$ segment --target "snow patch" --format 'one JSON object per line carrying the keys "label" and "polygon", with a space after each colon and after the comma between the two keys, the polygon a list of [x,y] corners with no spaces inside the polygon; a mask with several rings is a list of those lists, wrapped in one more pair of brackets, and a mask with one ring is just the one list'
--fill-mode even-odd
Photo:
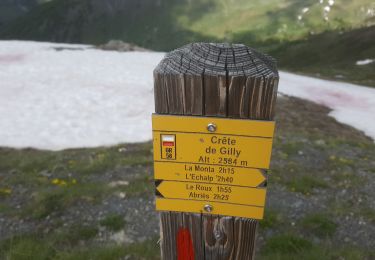
{"label": "snow patch", "polygon": [[360,65],[359,66],[363,65],[367,65],[372,63],[375,62],[375,59],[366,59],[364,60],[360,60],[356,62],[356,65]]}
{"label": "snow patch", "polygon": [[[13,41],[0,41],[0,57],[5,57],[0,64],[0,146],[7,146],[19,148],[32,147],[43,149],[58,150],[67,148],[92,147],[122,143],[147,141],[151,139],[151,114],[154,109],[153,94],[153,69],[165,54],[159,53],[131,52],[123,53],[93,49],[89,46]],[[81,47],[85,50],[67,50],[57,51],[53,48],[72,48]]]}
{"label": "snow patch", "polygon": [[373,120],[375,112],[375,89],[357,85],[346,83],[318,79],[284,72],[280,72],[280,79],[279,92],[284,94],[301,98],[326,106],[333,110],[328,114],[333,117],[339,122],[350,125],[362,131],[373,139],[375,140],[375,121]]}
{"label": "snow patch", "polygon": [[[127,52],[123,53],[97,50],[88,45],[77,45],[12,41],[0,41],[0,98],[0,145],[18,148],[31,147],[42,149],[55,150],[70,148],[107,146],[121,143],[151,141],[151,114],[154,110],[153,91],[153,70],[165,53],[147,52]],[[356,127],[375,139],[375,122],[373,118],[375,111],[375,89],[344,83],[323,80],[281,72],[279,91],[285,94],[302,98],[328,106],[334,110],[329,114],[339,121]]]}

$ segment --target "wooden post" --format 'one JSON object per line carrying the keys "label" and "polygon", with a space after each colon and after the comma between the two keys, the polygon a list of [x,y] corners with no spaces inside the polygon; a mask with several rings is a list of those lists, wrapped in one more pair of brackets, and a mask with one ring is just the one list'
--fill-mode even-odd
{"label": "wooden post", "polygon": [[[197,43],[188,45],[167,54],[154,71],[155,111],[160,114],[206,116],[267,120],[272,120],[274,116],[278,82],[278,74],[274,60],[270,57],[243,45],[235,44],[218,44]],[[255,238],[258,221],[253,219],[215,215],[172,212],[160,212],[161,246],[162,259],[168,260],[235,259],[252,259],[254,255]]]}

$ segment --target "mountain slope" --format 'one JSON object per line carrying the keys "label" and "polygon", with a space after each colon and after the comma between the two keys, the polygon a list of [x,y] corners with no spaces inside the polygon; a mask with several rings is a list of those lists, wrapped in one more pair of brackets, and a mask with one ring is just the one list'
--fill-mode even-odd
{"label": "mountain slope", "polygon": [[31,8],[36,6],[37,2],[37,0],[3,0],[1,1],[0,2],[0,26],[2,26],[8,22],[17,18],[18,17],[23,15],[28,12]]}
{"label": "mountain slope", "polygon": [[278,59],[281,68],[328,78],[341,79],[365,85],[375,86],[374,63],[361,66],[355,65],[358,60],[375,59],[375,2],[371,0],[270,0],[266,1],[256,0],[142,0],[55,0],[37,6],[30,12],[11,23],[0,31],[0,39],[20,39],[46,41],[100,44],[112,39],[117,39],[136,44],[149,49],[167,51],[193,41],[215,41],[240,42],[270,53]]}
{"label": "mountain slope", "polygon": [[[0,33],[1,38],[12,39],[29,39],[47,41],[97,44],[105,42],[111,39],[119,39],[157,50],[167,50],[183,44],[189,41],[200,39],[208,40],[213,38],[206,37],[199,33],[193,32],[181,26],[175,22],[175,10],[185,5],[185,1],[164,0],[160,1],[149,0],[141,1],[110,0],[106,1],[94,0],[55,0],[55,1],[42,5],[23,17],[22,17]],[[196,2],[196,10],[205,9],[205,3]]]}
{"label": "mountain slope", "polygon": [[231,41],[243,35],[257,42],[262,42],[270,40],[287,41],[299,39],[311,34],[316,34],[326,30],[345,29],[370,25],[375,23],[375,3],[371,0],[347,0],[343,1],[325,0],[270,0],[266,1],[256,0],[252,1],[244,0],[146,0],[142,1],[134,0],[56,0],[39,6],[10,25],[0,33],[0,38],[7,38],[28,39],[63,42],[75,42],[96,44],[105,42],[111,39],[118,39],[135,43],[144,47],[160,50],[168,50],[190,41],[209,40]]}
{"label": "mountain slope", "polygon": [[[348,81],[363,85],[371,86],[375,87],[375,26],[344,32],[339,31],[331,32],[327,32],[317,35],[312,36],[306,39],[272,46],[264,49],[279,60],[279,64],[282,68],[290,71],[303,73],[326,78],[332,78],[339,80]],[[361,65],[360,61],[367,61],[369,62]]]}

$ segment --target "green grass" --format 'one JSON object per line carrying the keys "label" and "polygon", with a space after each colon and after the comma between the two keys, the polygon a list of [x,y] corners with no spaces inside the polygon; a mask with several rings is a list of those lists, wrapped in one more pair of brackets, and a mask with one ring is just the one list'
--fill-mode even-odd
{"label": "green grass", "polygon": [[324,214],[317,214],[319,213],[315,214],[309,215],[302,219],[301,224],[302,227],[305,232],[311,233],[319,237],[330,237],[335,233],[337,226],[337,224],[335,223],[329,218]]}
{"label": "green grass", "polygon": [[154,180],[152,176],[150,175],[146,175],[138,178],[134,180],[128,185],[124,187],[120,187],[119,190],[122,191],[126,192],[127,195],[131,197],[139,196],[145,193],[149,193],[153,191],[154,189]]}
{"label": "green grass", "polygon": [[288,190],[295,192],[299,192],[305,195],[309,195],[314,192],[314,189],[324,189],[329,187],[328,183],[318,177],[310,176],[302,176],[298,177],[293,177],[288,180],[285,181],[285,185],[290,189]]}
{"label": "green grass", "polygon": [[311,195],[317,189],[328,189],[330,186],[323,178],[324,165],[311,165],[311,162],[307,162],[304,160],[300,162],[300,158],[299,151],[302,151],[305,144],[301,142],[295,142],[291,139],[285,142],[281,142],[275,139],[273,160],[281,162],[279,164],[271,166],[270,177],[270,184],[274,183],[279,183],[286,186],[289,191],[301,193],[305,195]]}
{"label": "green grass", "polygon": [[6,214],[13,211],[13,209],[9,206],[2,203],[0,203],[0,214]]}
{"label": "green grass", "polygon": [[69,228],[68,232],[64,231],[57,236],[56,237],[56,244],[59,243],[63,244],[67,242],[71,246],[81,241],[85,241],[89,240],[93,238],[97,235],[98,231],[98,228],[94,226],[84,226],[77,224],[70,228]]}
{"label": "green grass", "polygon": [[[59,214],[74,204],[81,200],[91,203],[96,203],[101,201],[104,197],[119,191],[125,192],[127,197],[143,196],[143,194],[151,192],[154,187],[150,176],[142,176],[130,182],[129,186],[119,187],[110,187],[100,182],[79,182],[75,185],[63,186],[56,186],[52,184],[54,186],[45,188],[40,187],[33,198],[25,209],[23,209],[23,215],[31,216],[37,219],[44,218],[51,214]],[[116,219],[112,220],[116,222]]]}
{"label": "green grass", "polygon": [[291,234],[279,234],[266,239],[265,244],[261,249],[260,255],[256,258],[267,260],[301,260],[299,259],[308,260],[325,260],[340,259],[353,260],[372,259],[374,253],[370,251],[350,246],[343,247],[339,246],[334,246],[329,243],[322,242],[322,244],[313,244],[310,240]]}
{"label": "green grass", "polygon": [[[0,259],[7,259],[17,260],[26,259],[30,260],[39,259],[109,259],[121,259],[127,256],[131,259],[159,259],[160,251],[155,239],[129,245],[120,245],[110,244],[98,246],[92,242],[97,232],[95,227],[86,227],[85,229],[78,227],[72,227],[65,230],[55,230],[55,232],[48,235],[33,234],[16,237],[0,242]],[[261,252],[255,256],[259,259],[292,259],[322,260],[341,259],[355,260],[370,259],[375,256],[372,252],[349,246],[345,247],[338,247],[327,244],[315,244],[301,237],[291,234],[284,234],[280,235],[276,235],[265,240],[265,245],[261,248]]]}
{"label": "green grass", "polygon": [[311,249],[313,246],[311,242],[305,239],[298,237],[294,235],[286,234],[282,235],[279,235],[269,238],[266,243],[262,251],[265,255],[272,253],[297,253],[301,251]]}
{"label": "green grass", "polygon": [[375,224],[375,210],[370,208],[363,208],[365,209],[361,209],[360,214],[360,215],[364,217],[365,219],[366,220],[373,224]]}
{"label": "green grass", "polygon": [[264,260],[317,260],[317,259],[322,260],[342,259],[349,260],[355,260],[372,259],[375,255],[370,251],[366,251],[351,247],[332,247],[324,245],[319,246],[315,245],[308,248],[302,249],[296,252],[291,252],[287,251],[281,252],[276,251],[276,252],[271,251],[267,252],[263,252],[263,254],[257,258]]}
{"label": "green grass", "polygon": [[[296,192],[309,196],[313,194],[318,193],[322,190],[358,188],[369,180],[367,177],[359,174],[358,171],[371,172],[371,167],[368,163],[369,158],[375,156],[373,143],[354,139],[357,142],[345,141],[347,139],[343,137],[335,137],[336,133],[329,133],[330,129],[326,130],[322,128],[322,132],[326,131],[327,136],[323,137],[307,131],[311,126],[307,125],[297,131],[291,128],[283,132],[277,133],[284,138],[275,138],[269,182],[270,185],[277,183],[287,187],[289,191]],[[307,145],[303,140],[307,140],[306,137],[310,140],[326,140],[323,146],[315,142],[311,142]],[[356,157],[351,157],[355,153]],[[296,125],[300,122],[294,122]],[[319,158],[319,161],[314,160]],[[332,128],[336,127],[332,125]]]}
{"label": "green grass", "polygon": [[[0,171],[4,172],[8,172],[2,180],[0,188],[0,198],[10,198],[18,190],[13,190],[9,187],[21,186],[26,187],[31,196],[27,205],[21,209],[22,214],[31,216],[37,219],[44,218],[51,214],[58,214],[81,199],[82,200],[94,203],[100,201],[103,197],[113,193],[119,190],[124,191],[130,196],[135,195],[140,195],[145,192],[149,192],[152,188],[152,183],[144,169],[138,177],[131,181],[130,187],[111,187],[108,185],[103,185],[102,181],[93,181],[90,176],[103,173],[123,167],[151,166],[152,162],[151,143],[146,143],[135,146],[129,145],[121,145],[109,148],[75,149],[55,152],[45,151],[41,151],[30,149],[20,150],[4,148],[0,148]],[[5,202],[1,207],[1,211],[5,213],[16,213]]]}
{"label": "green grass", "polygon": [[278,183],[283,185],[288,188],[289,191],[293,192],[297,192],[301,193],[305,195],[311,195],[315,192],[319,192],[320,189],[329,189],[331,184],[324,180],[322,174],[318,173],[319,169],[315,169],[308,165],[294,163],[293,161],[289,161],[286,165],[273,166],[270,176],[270,186],[273,183]]}
{"label": "green grass", "polygon": [[73,250],[66,252],[62,252],[58,255],[56,259],[72,260],[79,259],[90,259],[94,260],[111,259],[122,259],[126,256],[130,256],[130,259],[145,259],[156,260],[160,259],[160,252],[155,240],[148,240],[142,243],[136,243],[128,246],[114,245],[107,246],[101,247],[82,248]]}
{"label": "green grass", "polygon": [[45,243],[48,241],[41,241],[34,237],[29,237],[25,236],[23,237],[13,238],[1,243],[0,248],[0,258],[4,259],[29,260],[44,260],[50,259],[50,257],[55,255],[55,251],[53,247],[51,247],[49,243]]}
{"label": "green grass", "polygon": [[55,192],[51,193],[44,193],[40,194],[36,200],[32,204],[27,211],[27,215],[31,215],[36,218],[44,218],[53,213],[54,212],[61,212],[65,210],[68,205],[68,201],[66,201],[64,196],[65,194],[61,192]]}
{"label": "green grass", "polygon": [[93,203],[98,202],[106,195],[110,194],[114,190],[109,187],[99,182],[95,183],[82,183],[70,186],[61,186],[53,187],[55,186],[45,188],[41,187],[36,191],[34,196],[27,206],[23,210],[23,215],[29,215],[37,219],[44,218],[53,213],[58,214],[62,212],[69,207],[78,201],[82,200]]}
{"label": "green grass", "polygon": [[115,214],[110,214],[100,221],[100,225],[105,227],[112,231],[118,231],[124,228],[125,222],[123,216]]}
{"label": "green grass", "polygon": [[[108,148],[108,147],[85,149],[76,149],[54,152],[29,149],[20,150],[4,148],[0,149],[0,171],[14,173],[8,175],[2,182],[0,189],[1,194],[6,193],[1,191],[6,189],[7,185],[25,185],[32,187],[50,186],[52,179],[57,178],[58,180],[65,181],[68,186],[74,181],[80,182],[82,179],[98,173],[114,170],[119,167],[126,166],[151,166],[152,162],[151,143],[146,143],[140,145],[135,148],[131,146],[120,145]],[[124,152],[124,147],[129,150]]]}
{"label": "green grass", "polygon": [[335,187],[345,188],[347,189],[353,187],[357,187],[362,185],[367,181],[367,177],[360,176],[355,172],[345,171],[347,170],[340,170],[339,167],[333,176],[332,177],[332,181],[333,179],[332,185],[337,186]]}
{"label": "green grass", "polygon": [[275,228],[283,222],[283,219],[280,213],[276,211],[275,211],[268,208],[265,209],[264,218],[259,222],[260,228],[265,229],[271,229]]}
{"label": "green grass", "polygon": [[[140,243],[136,243],[129,245],[120,245],[110,244],[98,246],[89,241],[97,234],[97,229],[86,227],[75,227],[63,232],[56,232],[47,236],[39,235],[25,235],[21,237],[16,237],[0,242],[0,259],[24,260],[65,259],[121,259],[127,256],[134,257],[130,259],[160,259],[159,249],[155,240],[150,240]],[[85,240],[84,244],[78,243]]]}
{"label": "green grass", "polygon": [[[151,143],[145,143],[132,150],[131,145],[120,145],[109,148],[105,147],[89,149],[74,149],[55,152],[35,150],[33,149],[19,150],[2,148],[0,151],[0,171],[15,171],[18,175],[24,173],[32,177],[32,175],[44,171],[53,175],[71,173],[80,174],[93,174],[109,170],[122,165],[134,166],[135,165],[151,165],[152,161],[151,147]],[[120,152],[120,149],[125,147],[131,151]]]}

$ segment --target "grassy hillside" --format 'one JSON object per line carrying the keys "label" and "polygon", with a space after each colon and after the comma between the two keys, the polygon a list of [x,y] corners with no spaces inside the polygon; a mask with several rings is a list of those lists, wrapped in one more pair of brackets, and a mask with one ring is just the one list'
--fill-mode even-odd
{"label": "grassy hillside", "polygon": [[10,22],[24,15],[30,11],[39,4],[41,4],[52,1],[53,0],[1,0],[0,3],[0,27],[5,26]]}
{"label": "grassy hillside", "polygon": [[29,13],[7,27],[0,35],[4,38],[11,38],[32,39],[65,42],[103,43],[111,39],[119,39],[157,50],[169,50],[189,41],[210,40],[230,41],[235,40],[240,35],[244,35],[256,42],[263,42],[268,40],[287,41],[300,39],[311,34],[316,34],[326,30],[345,29],[370,25],[375,22],[374,10],[375,6],[373,0],[355,0],[329,1],[325,0],[321,2],[314,0],[271,0],[265,1],[257,0],[253,1],[241,0],[151,0],[139,1],[135,0],[127,1],[110,0],[106,1],[94,0],[55,0],[39,6]]}
{"label": "grassy hillside", "polygon": [[278,59],[280,68],[325,77],[354,82],[375,87],[374,63],[362,66],[354,65],[358,60],[375,58],[375,26],[375,4],[373,0],[269,0],[265,1],[257,0],[252,1],[244,0],[130,0],[54,0],[37,6],[30,12],[11,23],[0,31],[0,39],[21,39],[47,41],[100,44],[112,39],[118,39],[155,50],[167,51],[193,41],[217,41],[240,42],[270,53]]}
{"label": "grassy hillside", "polygon": [[[189,41],[202,40],[215,40],[198,33],[185,28],[176,22],[176,9],[182,9],[186,5],[185,1],[170,0],[156,1],[152,0],[138,1],[119,1],[111,0],[107,1],[91,0],[55,0],[55,1],[42,5],[23,17],[13,23],[0,33],[1,38],[22,39],[29,39],[47,41],[84,43],[97,44],[106,42],[110,39],[119,39],[156,50],[168,50],[184,44]],[[206,10],[206,4],[196,1],[195,7],[197,11]],[[194,14],[198,16],[198,11]]]}
{"label": "grassy hillside", "polygon": [[332,32],[327,32],[304,39],[292,42],[274,45],[264,49],[277,58],[281,68],[293,71],[325,78],[331,78],[337,80],[348,81],[364,85],[375,87],[375,62],[364,65],[356,65],[357,61],[375,58],[375,26],[345,32],[336,31]]}
{"label": "grassy hillside", "polygon": [[24,15],[28,10],[36,5],[36,0],[3,0],[1,1],[0,2],[0,27],[7,23],[8,22],[13,20],[20,16]]}
{"label": "grassy hillside", "polygon": [[[269,40],[289,41],[299,39],[307,35],[319,33],[326,30],[331,30],[356,27],[373,24],[375,19],[367,10],[374,10],[375,6],[374,1],[361,0],[357,1],[347,0],[342,1],[292,0],[256,0],[252,1],[244,0],[219,0],[213,1],[205,0],[210,8],[207,9],[205,15],[197,18],[190,16],[190,13],[184,14],[182,9],[177,21],[186,28],[190,28],[194,32],[204,33],[210,36],[231,41],[238,35],[244,34],[254,39],[258,42]],[[192,5],[187,5],[188,10]]]}

